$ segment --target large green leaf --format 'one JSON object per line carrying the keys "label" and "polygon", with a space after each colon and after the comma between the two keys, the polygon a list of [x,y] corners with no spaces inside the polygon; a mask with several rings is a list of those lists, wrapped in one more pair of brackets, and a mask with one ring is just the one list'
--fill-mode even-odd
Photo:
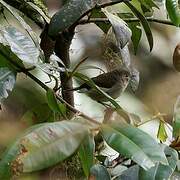
{"label": "large green leaf", "polygon": [[152,50],[153,46],[153,36],[148,22],[142,13],[134,6],[129,2],[125,2],[126,5],[131,9],[135,16],[137,16],[137,19],[138,17],[143,27],[147,37],[149,44],[150,48],[150,52]]}
{"label": "large green leaf", "polygon": [[87,177],[89,176],[90,170],[93,165],[94,158],[95,146],[94,138],[92,134],[88,134],[84,139],[80,146],[78,155],[79,155],[83,169],[86,176]]}
{"label": "large green leaf", "polygon": [[154,166],[155,166],[155,162],[160,162],[164,164],[167,164],[167,160],[163,151],[163,150],[159,144],[150,136],[146,133],[139,129],[127,124],[119,123],[115,123],[108,126],[109,125],[103,125],[101,131],[102,135],[105,140],[109,145],[111,147],[118,152],[123,155],[129,158],[130,158],[146,170]]}
{"label": "large green leaf", "polygon": [[0,67],[0,102],[3,98],[7,98],[9,93],[8,91],[12,91],[13,88],[15,84],[16,80],[16,74],[10,70],[6,67]]}
{"label": "large green leaf", "polygon": [[176,137],[180,136],[180,96],[178,96],[178,97],[175,104],[174,109],[173,126],[173,135]]}
{"label": "large green leaf", "polygon": [[147,171],[146,171],[141,168],[140,169],[139,173],[139,177],[141,177],[141,179],[150,180],[160,180],[169,179],[170,177],[173,173],[176,167],[178,159],[178,153],[173,149],[167,146],[166,148],[165,146],[165,153],[167,156],[168,161],[169,165],[163,165],[159,163],[157,163],[155,167],[152,168]]}
{"label": "large green leaf", "polygon": [[66,29],[73,25],[76,22],[89,11],[96,6],[96,1],[94,0],[71,0],[65,4],[51,19],[49,29],[49,35],[54,36],[55,36],[60,32],[61,32]]}
{"label": "large green leaf", "polygon": [[82,0],[69,0],[51,19],[49,29],[49,35],[51,36],[55,36],[59,33],[67,29],[78,22],[78,20],[79,20],[83,17],[89,12],[96,7],[99,7],[107,5],[111,5],[112,2],[117,3],[118,3],[122,1],[112,0]]}
{"label": "large green leaf", "polygon": [[25,21],[16,11],[15,9],[2,0],[0,0],[0,4],[4,6],[3,7],[7,9],[13,16],[16,20],[17,18],[17,20],[27,32],[32,39],[38,48],[39,46],[39,44],[37,36],[33,31],[32,29]]}
{"label": "large green leaf", "polygon": [[0,163],[0,179],[5,179],[10,176],[18,173],[19,172],[30,172],[35,171],[46,168],[64,160],[73,154],[77,149],[87,133],[87,129],[86,126],[80,123],[71,121],[60,121],[62,122],[47,123],[41,124],[34,126],[25,132],[24,135],[19,138],[9,149],[2,158],[2,160]]}
{"label": "large green leaf", "polygon": [[98,165],[94,165],[91,169],[90,174],[90,178],[88,179],[103,180],[110,180],[111,179],[109,174],[107,170],[104,166],[97,164]]}
{"label": "large green leaf", "polygon": [[180,2],[177,0],[166,0],[166,8],[168,12],[168,14],[172,22],[177,26],[179,26],[180,24],[180,4],[179,4]]}
{"label": "large green leaf", "polygon": [[34,43],[30,38],[19,31],[15,28],[11,26],[8,27],[3,29],[2,28],[0,32],[2,36],[3,36],[10,47],[12,52],[17,55],[19,59],[26,63],[35,65],[39,60],[40,51],[39,50]]}

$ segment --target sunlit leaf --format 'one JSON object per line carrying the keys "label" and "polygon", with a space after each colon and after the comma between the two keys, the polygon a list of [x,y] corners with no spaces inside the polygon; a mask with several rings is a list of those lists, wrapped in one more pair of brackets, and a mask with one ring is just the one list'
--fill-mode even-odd
{"label": "sunlit leaf", "polygon": [[48,24],[50,22],[50,18],[47,16],[48,12],[46,7],[44,5],[42,8],[37,5],[35,5],[35,4],[31,2],[27,2],[29,5],[41,15]]}
{"label": "sunlit leaf", "polygon": [[167,156],[167,158],[169,165],[163,165],[159,163],[157,163],[155,167],[152,168],[147,171],[146,171],[141,168],[140,167],[139,175],[142,179],[149,180],[158,180],[169,179],[172,174],[174,171],[176,167],[178,159],[178,153],[173,149],[167,146],[165,148],[165,153]]}
{"label": "sunlit leaf", "polygon": [[32,29],[25,21],[16,11],[15,9],[2,0],[0,0],[0,2],[3,6],[5,8],[13,15],[13,17],[17,19],[17,20],[27,32],[30,36],[36,45],[38,48],[39,46],[39,44],[38,39],[36,35],[33,31]]}
{"label": "sunlit leaf", "polygon": [[87,133],[87,128],[80,123],[71,121],[60,121],[62,122],[45,123],[33,126],[24,133],[7,151],[2,158],[0,162],[0,179],[4,179],[10,176],[15,175],[19,173],[26,172],[31,172],[46,168],[56,164],[57,163],[61,162],[73,154],[79,146],[81,142],[84,138]]}
{"label": "sunlit leaf", "polygon": [[27,36],[26,36],[15,28],[11,26],[8,27],[3,29],[2,29],[0,33],[3,35],[11,49],[11,51],[19,57],[22,61],[27,63],[30,64],[35,64],[38,62],[40,53],[39,51],[31,39]]}
{"label": "sunlit leaf", "polygon": [[121,154],[129,158],[130,158],[146,170],[154,166],[156,164],[153,162],[160,162],[167,165],[167,161],[164,153],[163,150],[153,138],[146,133],[139,129],[127,124],[119,123],[114,123],[114,124],[107,126],[109,125],[103,125],[102,128],[101,132],[103,136],[103,137],[108,144],[108,145]]}
{"label": "sunlit leaf", "polygon": [[159,127],[157,137],[160,141],[165,142],[168,137],[167,134],[165,127],[165,123],[161,121],[159,123]]}
{"label": "sunlit leaf", "polygon": [[129,2],[125,2],[126,5],[130,8],[137,18],[139,18],[140,21],[143,27],[147,37],[149,44],[150,48],[150,52],[152,50],[153,46],[153,36],[148,22],[141,12],[134,6]]}
{"label": "sunlit leaf", "polygon": [[177,0],[166,0],[166,8],[168,12],[168,14],[172,22],[177,26],[179,26],[180,24],[180,4],[179,4],[180,2]]}
{"label": "sunlit leaf", "polygon": [[10,90],[11,92],[15,84],[16,80],[16,74],[10,70],[6,67],[0,67],[0,102],[3,98],[7,98]]}
{"label": "sunlit leaf", "polygon": [[107,170],[104,166],[98,164],[96,165],[95,165],[91,168],[89,180],[92,180],[90,179],[95,180],[110,180],[111,179],[109,174]]}
{"label": "sunlit leaf", "polygon": [[83,169],[86,176],[87,177],[89,176],[90,170],[93,165],[94,161],[95,144],[93,135],[92,134],[88,134],[84,139],[81,144],[78,152],[79,152],[78,154],[80,158]]}

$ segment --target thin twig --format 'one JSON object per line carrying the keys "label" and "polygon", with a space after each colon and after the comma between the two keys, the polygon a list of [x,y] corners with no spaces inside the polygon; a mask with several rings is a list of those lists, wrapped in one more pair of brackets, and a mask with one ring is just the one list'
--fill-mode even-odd
{"label": "thin twig", "polygon": [[[92,18],[88,20],[84,19],[80,20],[78,24],[81,25],[91,23],[96,23],[100,22],[105,23],[109,23],[109,20],[106,18]],[[146,17],[146,20],[150,22],[153,22],[162,24],[175,26],[172,22],[168,20],[164,20],[150,17]],[[141,21],[137,18],[124,18],[123,20],[127,22],[127,23],[130,22],[137,22]]]}

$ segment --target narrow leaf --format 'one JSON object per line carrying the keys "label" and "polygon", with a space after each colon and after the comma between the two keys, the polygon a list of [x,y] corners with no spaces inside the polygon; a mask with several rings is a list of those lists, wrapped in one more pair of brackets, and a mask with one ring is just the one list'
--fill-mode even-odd
{"label": "narrow leaf", "polygon": [[131,9],[135,16],[137,16],[137,19],[138,17],[144,29],[149,43],[150,48],[150,52],[152,50],[153,46],[153,36],[148,22],[141,12],[134,6],[129,2],[125,2],[126,5]]}
{"label": "narrow leaf", "polygon": [[61,115],[65,116],[66,113],[65,113],[64,109],[66,109],[63,104],[58,102],[56,98],[53,90],[49,88],[46,93],[47,100],[48,104],[52,111],[58,113],[58,111]]}
{"label": "narrow leaf", "polygon": [[90,170],[93,165],[94,158],[95,146],[94,138],[92,134],[88,134],[84,139],[80,146],[78,155],[79,155],[83,169],[86,176],[87,177],[89,176]]}

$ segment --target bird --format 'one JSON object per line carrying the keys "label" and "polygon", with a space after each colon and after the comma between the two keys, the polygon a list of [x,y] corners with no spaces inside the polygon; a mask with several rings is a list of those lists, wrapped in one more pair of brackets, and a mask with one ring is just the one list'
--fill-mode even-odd
{"label": "bird", "polygon": [[[119,97],[124,90],[125,90],[129,83],[131,78],[131,74],[128,68],[122,67],[120,67],[109,72],[101,74],[95,77],[91,78],[91,79],[99,88],[110,96],[115,99]],[[80,93],[85,93],[92,99],[99,102],[104,102],[108,101],[108,98],[94,88],[93,88],[85,82],[78,87],[72,89],[70,90],[76,91]]]}

